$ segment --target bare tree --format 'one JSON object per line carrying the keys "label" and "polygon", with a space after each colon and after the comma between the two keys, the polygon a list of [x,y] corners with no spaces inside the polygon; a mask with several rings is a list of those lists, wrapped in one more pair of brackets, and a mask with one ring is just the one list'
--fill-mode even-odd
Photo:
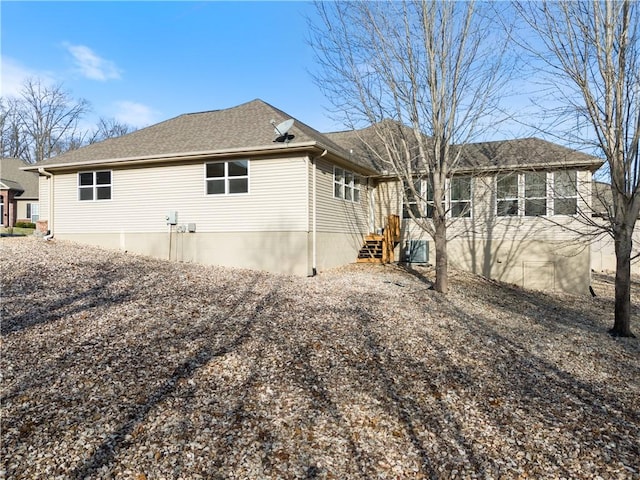
{"label": "bare tree", "polygon": [[88,143],[91,144],[111,138],[119,137],[132,132],[135,131],[135,128],[127,124],[119,122],[113,118],[107,118],[101,117],[96,127],[90,134],[88,139]]}
{"label": "bare tree", "polygon": [[[499,88],[506,72],[503,68],[503,52],[507,42],[502,42],[493,28],[494,21],[481,10],[491,6],[469,2],[406,0],[399,2],[377,2],[359,1],[316,4],[322,25],[312,25],[312,43],[320,67],[315,79],[335,108],[335,113],[351,128],[371,124],[377,138],[379,160],[402,180],[404,201],[416,206],[408,212],[434,240],[436,253],[436,290],[445,293],[448,289],[447,227],[448,218],[445,196],[447,181],[460,159],[461,148],[455,147],[469,142],[482,124],[496,112]],[[415,180],[421,178],[428,188],[420,188]]]}
{"label": "bare tree", "polygon": [[19,102],[14,98],[0,98],[0,153],[1,157],[25,158],[28,145],[24,130],[21,125],[20,108]]}
{"label": "bare tree", "polygon": [[19,101],[19,108],[20,124],[26,139],[28,146],[23,157],[28,161],[34,163],[43,160],[68,149],[73,145],[82,144],[82,133],[79,129],[79,122],[89,110],[89,102],[82,99],[76,100],[71,97],[70,93],[64,90],[61,85],[50,87],[43,84],[40,80],[30,79],[25,82]]}
{"label": "bare tree", "polygon": [[124,135],[135,130],[132,126],[107,118],[100,118],[96,127],[90,130],[80,128],[80,121],[90,110],[89,103],[82,99],[75,99],[59,85],[50,87],[45,85],[38,79],[27,79],[24,84],[21,95],[17,97],[0,97],[0,155],[7,157],[17,157],[33,163],[80,147],[84,145]]}
{"label": "bare tree", "polygon": [[630,262],[632,251],[632,235],[640,209],[640,52],[639,48],[640,8],[637,2],[616,0],[579,2],[562,0],[557,2],[517,3],[516,8],[542,42],[528,49],[545,66],[557,94],[555,100],[565,107],[565,111],[580,118],[588,125],[589,129],[575,129],[573,133],[585,145],[595,146],[606,160],[611,179],[612,209],[606,219],[615,244],[616,262],[615,293],[615,319],[611,334],[617,336],[633,336],[630,327]]}

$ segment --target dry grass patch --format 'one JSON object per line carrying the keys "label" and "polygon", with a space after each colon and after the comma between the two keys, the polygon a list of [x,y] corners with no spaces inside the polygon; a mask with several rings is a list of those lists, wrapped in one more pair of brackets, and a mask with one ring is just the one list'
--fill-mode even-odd
{"label": "dry grass patch", "polygon": [[[452,273],[452,293],[444,297],[430,290],[431,270],[408,273],[399,267],[355,265],[307,278],[165,262],[67,243],[14,238],[1,240],[2,308],[2,478],[169,478],[640,478],[640,345],[638,339],[612,339],[605,333],[612,324],[613,300],[607,276],[596,277],[597,298],[525,291],[460,272]],[[632,328],[640,334],[636,299]]]}

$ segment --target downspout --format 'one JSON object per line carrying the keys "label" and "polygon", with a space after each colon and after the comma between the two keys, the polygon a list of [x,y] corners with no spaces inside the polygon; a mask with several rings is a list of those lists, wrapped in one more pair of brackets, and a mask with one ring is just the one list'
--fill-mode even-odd
{"label": "downspout", "polygon": [[48,234],[43,237],[45,240],[49,240],[53,238],[54,234],[54,175],[41,167],[37,169],[39,173],[49,178],[49,190],[48,194],[49,198],[48,213]]}
{"label": "downspout", "polygon": [[317,159],[324,157],[327,153],[326,148],[319,156],[311,159],[313,171],[312,172],[312,276],[317,275],[317,174],[316,163]]}
{"label": "downspout", "polygon": [[[305,157],[306,175],[305,201],[306,209],[305,207],[306,221],[307,225],[306,228],[307,238],[306,236],[307,246],[307,262],[309,262],[309,240],[312,233],[311,206],[310,208],[310,194],[311,188],[310,184],[311,180],[310,174],[310,170],[312,162],[312,156],[308,155]],[[309,268],[307,271],[307,276],[313,276],[313,270],[309,271]],[[307,269],[309,266],[307,264]],[[313,260],[310,261],[313,263]],[[310,266],[313,268],[313,265]]]}

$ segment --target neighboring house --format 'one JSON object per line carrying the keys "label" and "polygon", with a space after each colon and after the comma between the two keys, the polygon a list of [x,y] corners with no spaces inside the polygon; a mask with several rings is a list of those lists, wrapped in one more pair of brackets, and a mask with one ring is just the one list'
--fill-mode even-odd
{"label": "neighboring house", "polygon": [[39,184],[38,174],[30,171],[20,170],[30,165],[18,158],[0,158],[0,216],[3,227],[13,227],[18,222],[37,222],[39,215],[39,204],[38,200]]}
{"label": "neighboring house", "polygon": [[[595,271],[615,272],[616,268],[616,264],[615,245],[613,237],[607,233],[603,232],[592,242],[591,249],[591,268]],[[611,189],[611,185],[603,182],[594,181],[592,188],[592,198],[593,220],[604,227],[606,227],[610,224],[609,216],[613,209],[613,195]],[[632,252],[631,272],[636,275],[640,275],[640,257],[632,258],[636,255],[640,255],[640,229],[637,221],[633,236],[634,248]]]}
{"label": "neighboring house", "polygon": [[[297,120],[287,132],[274,133],[274,126],[291,118],[287,114],[259,100],[228,109],[183,115],[121,137],[107,140],[43,161],[31,168],[40,172],[41,218],[55,237],[181,261],[207,263],[305,275],[375,256],[390,259],[433,261],[433,247],[408,213],[412,203],[403,204],[402,183],[388,171],[383,162],[362,144],[372,129],[323,134]],[[590,279],[590,252],[574,228],[578,212],[589,208],[592,172],[602,164],[599,159],[537,139],[481,143],[464,147],[462,167],[453,174],[447,201],[457,217],[450,228],[450,264],[496,279],[535,288],[587,292]],[[422,189],[427,187],[424,179],[416,179]],[[377,242],[388,246],[377,252]]]}

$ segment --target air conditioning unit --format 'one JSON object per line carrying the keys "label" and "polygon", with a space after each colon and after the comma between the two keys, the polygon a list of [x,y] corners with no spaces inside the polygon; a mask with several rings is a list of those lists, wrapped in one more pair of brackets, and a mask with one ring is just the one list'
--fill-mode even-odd
{"label": "air conditioning unit", "polygon": [[408,263],[427,264],[429,261],[429,242],[426,240],[408,240],[405,246],[404,253],[404,261]]}

